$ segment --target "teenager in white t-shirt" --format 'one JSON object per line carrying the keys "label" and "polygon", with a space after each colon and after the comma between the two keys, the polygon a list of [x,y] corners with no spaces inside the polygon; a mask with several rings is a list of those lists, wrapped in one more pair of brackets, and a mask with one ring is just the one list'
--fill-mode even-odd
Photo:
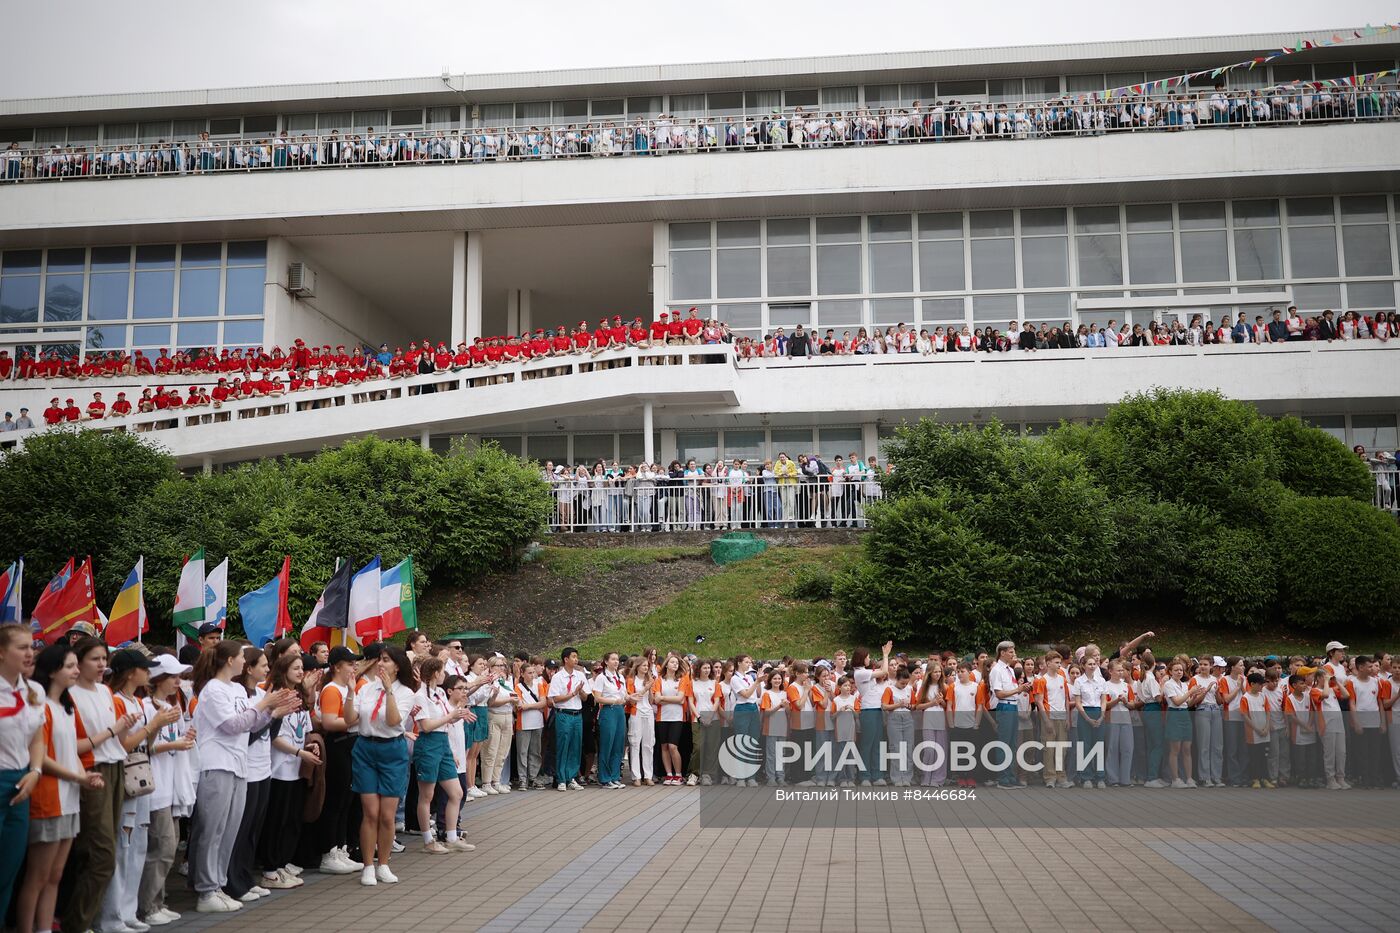
{"label": "teenager in white t-shirt", "polygon": [[854,686],[861,702],[859,722],[859,750],[862,768],[861,781],[863,786],[883,786],[885,782],[880,766],[879,746],[884,734],[883,714],[881,708],[881,700],[889,669],[889,658],[894,643],[886,642],[882,647],[882,659],[878,665],[871,666],[869,652],[863,648],[857,649],[852,658]]}

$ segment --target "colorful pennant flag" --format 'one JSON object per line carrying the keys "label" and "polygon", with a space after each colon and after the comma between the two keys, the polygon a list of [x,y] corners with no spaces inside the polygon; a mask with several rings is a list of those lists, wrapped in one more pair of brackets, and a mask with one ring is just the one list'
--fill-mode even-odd
{"label": "colorful pennant flag", "polygon": [[117,597],[107,623],[103,631],[104,639],[109,646],[116,646],[131,641],[139,641],[143,633],[150,631],[143,594],[144,557],[140,557],[130,573]]}
{"label": "colorful pennant flag", "polygon": [[191,639],[198,637],[198,629],[205,620],[205,553],[201,546],[193,555],[186,558],[181,571],[172,618],[173,625]]}
{"label": "colorful pennant flag", "polygon": [[311,645],[318,641],[330,642],[334,630],[346,630],[348,623],[351,586],[351,564],[347,561],[338,561],[336,569],[323,591],[300,634],[299,640],[303,650],[309,650]]}
{"label": "colorful pennant flag", "polygon": [[23,621],[22,604],[22,592],[24,561],[20,558],[10,566],[0,578],[0,623],[19,623]]}
{"label": "colorful pennant flag", "polygon": [[413,584],[412,559],[410,555],[397,565],[381,574],[379,606],[381,615],[381,625],[382,637],[387,637],[399,632],[417,628],[416,603]]}
{"label": "colorful pennant flag", "polygon": [[239,598],[238,605],[242,624],[249,641],[257,647],[261,647],[292,629],[288,606],[290,566],[290,557],[285,555],[282,567],[275,577],[262,587]]}
{"label": "colorful pennant flag", "polygon": [[96,606],[90,558],[75,570],[75,560],[70,558],[63,569],[48,585],[34,607],[32,618],[36,633],[36,639],[47,644],[52,643],[79,622],[86,622],[96,627],[99,614]]}

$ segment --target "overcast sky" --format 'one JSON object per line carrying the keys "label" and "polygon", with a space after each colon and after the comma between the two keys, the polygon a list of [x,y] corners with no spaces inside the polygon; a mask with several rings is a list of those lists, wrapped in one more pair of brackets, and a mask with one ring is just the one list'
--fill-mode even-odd
{"label": "overcast sky", "polygon": [[435,75],[445,67],[455,73],[724,60],[1282,31],[1299,33],[1378,23],[1400,15],[1396,4],[1366,0],[1250,0],[1242,5],[1213,0],[1113,3],[1073,0],[1049,3],[1018,0],[960,5],[960,10],[926,0],[601,0],[591,3],[556,0],[408,0],[239,0],[193,5],[41,0],[7,3],[0,40],[0,98],[12,98]]}

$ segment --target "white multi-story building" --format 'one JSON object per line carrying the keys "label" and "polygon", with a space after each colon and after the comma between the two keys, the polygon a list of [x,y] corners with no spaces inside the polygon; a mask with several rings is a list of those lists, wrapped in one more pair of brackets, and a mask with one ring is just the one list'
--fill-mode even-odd
{"label": "white multi-story building", "polygon": [[[445,342],[696,308],[746,336],[794,329],[1003,328],[1010,322],[1097,324],[1264,314],[1274,307],[1374,313],[1396,308],[1400,111],[1393,74],[1357,91],[1326,82],[1396,69],[1400,43],[1381,35],[1088,105],[1080,95],[1232,64],[1293,43],[1294,35],[1260,35],[597,69],[0,101],[0,172],[0,347],[9,351],[272,346]],[[687,351],[683,365],[648,366],[630,352],[605,370],[584,359],[458,373],[431,395],[334,389],[184,413],[152,432],[189,467],[311,450],[366,431],[444,445],[453,435],[492,439],[525,456],[564,462],[873,452],[897,422],[924,414],[980,422],[996,417],[1033,435],[1058,420],[1094,417],[1123,394],[1157,385],[1215,387],[1273,413],[1296,413],[1353,444],[1395,449],[1400,398],[1400,342],[1365,341],[744,361]],[[0,408],[40,412],[52,397],[140,391],[141,379],[117,376],[98,385],[36,380],[0,383]]]}

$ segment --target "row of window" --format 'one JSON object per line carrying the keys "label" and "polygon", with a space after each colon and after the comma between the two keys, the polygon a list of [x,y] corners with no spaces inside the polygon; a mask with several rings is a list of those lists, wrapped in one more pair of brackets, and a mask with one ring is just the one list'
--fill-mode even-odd
{"label": "row of window", "polygon": [[[266,268],[266,241],[236,241],[228,242],[11,250],[0,253],[0,326],[144,320],[262,316]],[[115,336],[125,328],[103,326],[102,332]]]}
{"label": "row of window", "polygon": [[[722,456],[727,460],[742,458],[760,464],[785,452],[794,460],[800,453],[816,453],[828,462],[855,453],[858,457],[885,456],[884,441],[895,434],[895,425],[882,423],[876,428],[881,450],[866,451],[860,426],[781,428],[735,428],[705,431],[676,431],[676,458],[683,464],[690,458],[703,465]],[[618,462],[624,465],[641,463],[644,455],[644,436],[639,433],[556,433],[548,434],[503,434],[482,436],[481,440],[497,444],[510,453],[538,462],[571,463]],[[1350,445],[1363,444],[1368,451],[1396,450],[1400,443],[1396,413],[1379,414],[1319,415],[1303,418],[1309,424],[1323,430]],[[1005,422],[1008,428],[1029,437],[1039,437],[1057,425],[1055,421]],[[446,450],[450,437],[433,437],[433,444]],[[661,449],[659,437],[653,443],[656,458],[670,457]]]}
{"label": "row of window", "polygon": [[1390,204],[1386,195],[1351,196],[1056,208],[679,223],[670,225],[670,299],[677,301],[1085,287],[1393,276],[1394,266]]}
{"label": "row of window", "polygon": [[[823,110],[900,107],[942,99],[1004,101],[1048,99],[1064,94],[1077,95],[1175,77],[1180,71],[1130,71],[1025,78],[955,79],[913,83],[856,85],[800,89],[743,91],[480,104],[474,124],[469,106],[456,105],[242,116],[51,127],[0,127],[0,144],[15,141],[40,145],[117,145],[197,138],[203,131],[217,137],[264,137],[282,130],[294,133],[362,132],[368,127],[397,130],[450,129],[465,126],[533,125],[656,117],[662,111],[682,118],[765,113],[775,108],[815,108]],[[1222,82],[1232,89],[1257,89],[1285,82],[1335,79],[1396,69],[1394,59],[1310,64],[1289,62],[1252,69],[1237,69],[1214,79],[1203,75],[1190,85],[1203,90]],[[1163,97],[1169,92],[1164,86],[1156,94]]]}

